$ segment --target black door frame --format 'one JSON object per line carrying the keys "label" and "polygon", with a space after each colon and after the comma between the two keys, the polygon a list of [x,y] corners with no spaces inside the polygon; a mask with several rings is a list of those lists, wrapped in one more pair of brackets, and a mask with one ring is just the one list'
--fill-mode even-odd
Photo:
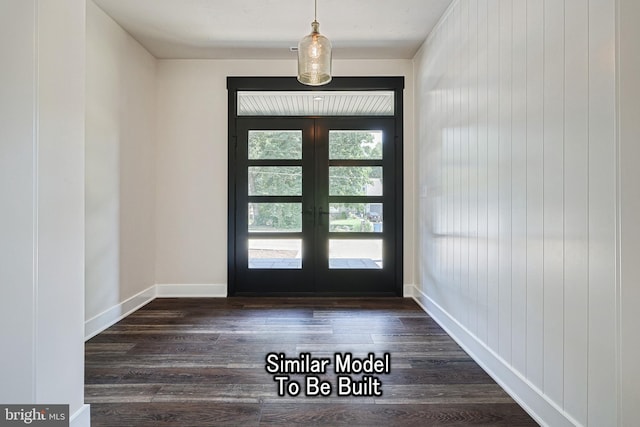
{"label": "black door frame", "polygon": [[[235,239],[237,222],[236,189],[237,184],[234,169],[236,164],[237,134],[237,94],[241,91],[362,91],[385,90],[394,92],[394,119],[395,131],[393,148],[394,152],[395,185],[394,192],[395,197],[394,206],[396,218],[394,231],[395,235],[394,255],[399,265],[394,265],[394,292],[390,293],[363,292],[351,293],[335,293],[311,294],[315,296],[355,295],[362,296],[403,296],[403,131],[403,99],[404,77],[334,77],[331,83],[320,87],[311,87],[300,84],[295,77],[227,77],[228,99],[228,236],[228,296],[235,296],[240,294],[236,289],[236,243]],[[302,295],[283,292],[276,295]]]}

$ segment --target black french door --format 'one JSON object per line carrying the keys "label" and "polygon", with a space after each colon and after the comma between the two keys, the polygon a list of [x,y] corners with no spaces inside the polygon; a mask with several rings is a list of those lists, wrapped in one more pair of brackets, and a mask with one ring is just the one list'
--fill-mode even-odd
{"label": "black french door", "polygon": [[401,237],[397,233],[401,210],[401,193],[398,189],[397,170],[395,121],[393,117],[299,118],[273,117],[266,118],[238,117],[236,121],[236,137],[234,171],[234,189],[235,223],[233,228],[234,250],[230,260],[233,271],[230,295],[401,295],[398,270],[402,268],[401,251]]}

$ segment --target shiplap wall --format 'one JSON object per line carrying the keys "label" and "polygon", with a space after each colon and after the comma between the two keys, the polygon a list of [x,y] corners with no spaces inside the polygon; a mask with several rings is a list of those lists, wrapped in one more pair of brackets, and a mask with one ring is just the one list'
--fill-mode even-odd
{"label": "shiplap wall", "polygon": [[419,204],[418,280],[416,297],[434,317],[544,425],[612,426],[617,424],[616,351],[616,235],[615,0],[456,0],[415,58],[417,157]]}

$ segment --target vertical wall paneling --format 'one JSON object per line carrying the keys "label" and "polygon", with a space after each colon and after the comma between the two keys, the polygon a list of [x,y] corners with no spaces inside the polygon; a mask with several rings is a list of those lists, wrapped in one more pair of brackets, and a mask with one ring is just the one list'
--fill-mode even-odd
{"label": "vertical wall paneling", "polygon": [[32,137],[37,107],[34,103],[37,93],[35,85],[37,62],[33,49],[37,42],[36,2],[32,1],[0,2],[0,35],[5,42],[0,43],[0,54],[3,58],[0,103],[0,193],[2,201],[2,212],[0,216],[0,246],[2,297],[0,301],[0,321],[3,326],[0,335],[5,343],[2,350],[0,401],[10,404],[34,400],[33,385],[37,379],[34,369],[36,361],[36,343],[32,334],[36,326],[36,314],[34,274],[34,252],[37,248],[33,221],[36,202],[33,192],[38,171],[34,159],[37,155],[37,141]]}
{"label": "vertical wall paneling", "polygon": [[543,363],[544,375],[543,391],[555,402],[563,404],[564,337],[563,333],[564,315],[563,261],[564,249],[564,229],[563,181],[564,109],[563,105],[564,83],[564,29],[565,15],[564,0],[544,0],[544,7],[544,100],[544,141],[543,145],[544,155],[544,215],[543,219],[544,225],[544,315],[544,359]]}
{"label": "vertical wall paneling", "polygon": [[526,302],[526,353],[526,376],[541,391],[543,387],[543,323],[543,303],[543,213],[544,199],[543,186],[544,182],[543,117],[543,77],[544,73],[543,48],[544,39],[543,10],[543,3],[539,1],[527,1],[527,94],[527,137],[526,155],[527,163],[527,200],[526,225],[527,229]]}
{"label": "vertical wall paneling", "polygon": [[488,4],[487,0],[481,0],[474,2],[477,6],[477,44],[478,48],[477,55],[477,102],[476,109],[477,124],[478,168],[477,172],[478,194],[477,232],[478,236],[477,245],[478,255],[477,259],[478,271],[478,287],[477,336],[483,343],[488,344],[488,288],[487,284],[488,262],[488,225],[487,212],[488,180],[488,150],[487,143],[488,127],[487,102],[488,58],[487,40],[488,30],[487,14]]}
{"label": "vertical wall paneling", "polygon": [[463,318],[465,326],[469,329],[471,318],[471,300],[469,282],[469,204],[470,188],[469,177],[471,172],[469,154],[470,149],[469,142],[470,125],[469,120],[469,77],[470,71],[469,52],[470,48],[469,9],[469,2],[462,2],[461,6],[460,21],[460,34],[462,41],[461,52],[459,56],[459,64],[460,79],[458,85],[460,92],[459,104],[460,108],[460,121],[458,127],[460,131],[460,142],[459,157],[456,163],[456,167],[460,176],[458,193],[460,200],[460,226],[456,236],[460,247],[460,262],[456,269],[460,272],[459,280],[462,298],[464,302]]}
{"label": "vertical wall paneling", "polygon": [[610,425],[615,424],[616,403],[613,399],[616,383],[615,375],[616,341],[614,330],[616,326],[615,271],[616,244],[615,237],[616,217],[615,213],[616,197],[615,128],[616,123],[615,68],[615,2],[608,0],[589,0],[589,150],[588,215],[589,219],[588,240],[589,289],[588,360],[588,419],[591,426]]}
{"label": "vertical wall paneling", "polygon": [[[434,264],[426,267],[430,270],[435,270],[434,277],[440,282],[442,281],[444,268],[445,251],[443,235],[444,225],[444,215],[445,210],[444,201],[444,182],[442,169],[437,166],[444,163],[444,158],[445,152],[443,144],[444,140],[445,129],[444,115],[440,114],[435,120],[439,124],[435,127],[430,127],[423,123],[425,132],[427,130],[432,131],[433,144],[429,144],[430,147],[434,147],[432,157],[428,160],[434,160],[429,162],[430,168],[425,172],[431,175],[434,180],[431,190],[435,198],[434,215],[430,227],[432,228],[434,257]],[[440,43],[434,43],[432,51],[435,56],[439,58],[439,61],[433,63],[431,70],[437,75],[443,75],[445,70],[443,66],[445,62],[443,58],[445,54],[445,50],[441,48]],[[435,99],[434,109],[437,111],[442,111],[446,97],[443,90],[426,92],[432,94]],[[428,187],[424,186],[425,191],[421,193],[423,203],[427,204]],[[441,33],[436,36],[439,41],[442,36]],[[425,264],[420,260],[419,265]],[[423,157],[419,157],[415,160],[417,161]],[[416,166],[416,171],[421,169]]]}
{"label": "vertical wall paneling", "polygon": [[488,70],[487,74],[488,96],[487,110],[488,114],[488,231],[488,299],[489,325],[488,330],[489,346],[493,351],[498,352],[500,335],[499,330],[499,268],[498,247],[499,227],[498,196],[499,178],[498,173],[499,165],[498,161],[499,151],[499,85],[500,81],[499,50],[500,31],[499,26],[499,0],[488,0]]}
{"label": "vertical wall paneling", "polygon": [[499,343],[499,354],[507,361],[511,361],[512,315],[512,184],[512,139],[513,135],[512,106],[513,40],[512,35],[513,31],[512,12],[513,5],[512,0],[500,0],[500,46],[499,127],[499,241],[499,328],[500,332]]}
{"label": "vertical wall paneling", "polygon": [[[83,329],[84,280],[84,144],[85,66],[85,0],[62,0],[56,1],[20,0],[0,2],[0,56],[2,60],[0,86],[0,287],[0,339],[3,343],[0,358],[0,401],[4,404],[67,403],[73,426],[89,425],[88,406],[84,404],[84,352]],[[33,418],[27,417],[24,422],[7,420],[6,409],[2,413],[2,424],[29,424]]]}
{"label": "vertical wall paneling", "polygon": [[[462,215],[461,204],[461,140],[462,104],[461,99],[462,95],[461,84],[461,49],[458,49],[453,55],[454,78],[452,87],[454,96],[453,102],[454,120],[453,124],[452,155],[449,166],[452,171],[453,185],[451,191],[453,199],[453,231],[452,235],[453,249],[452,282],[455,298],[460,303],[451,305],[457,310],[457,317],[463,325],[467,325],[467,312],[466,308],[467,302],[462,291],[461,280],[461,219]],[[461,22],[462,10],[465,6],[466,2],[460,2],[457,7],[455,15],[452,38],[450,42],[455,38],[459,40],[462,48],[464,45],[464,39]]]}
{"label": "vertical wall paneling", "polygon": [[[447,22],[441,26],[441,31],[437,35],[433,50],[440,60],[432,64],[432,69],[441,76],[441,89],[434,91],[438,94],[439,102],[439,116],[433,119],[438,121],[440,127],[437,131],[425,123],[425,133],[433,136],[433,142],[439,146],[440,160],[436,169],[432,174],[438,174],[439,178],[438,194],[439,204],[438,218],[434,219],[438,227],[435,234],[438,242],[438,252],[439,266],[438,283],[446,283],[448,250],[446,237],[448,208],[447,203],[447,171],[444,166],[447,162],[447,155],[448,117],[445,113],[448,103],[447,79],[448,73],[448,53],[444,47],[447,34]],[[428,182],[420,184],[426,189],[424,197],[428,197]],[[425,87],[422,92],[429,93],[429,88]],[[446,291],[446,286],[441,288],[438,292]],[[436,287],[430,289],[435,292]],[[437,44],[442,47],[436,48]]]}
{"label": "vertical wall paneling", "polygon": [[[447,279],[448,257],[448,248],[446,236],[448,224],[448,215],[447,169],[443,166],[447,164],[448,149],[447,140],[449,128],[447,121],[449,116],[445,114],[448,103],[449,90],[447,90],[448,62],[448,51],[443,47],[438,50],[441,60],[434,65],[442,77],[442,86],[440,90],[436,91],[439,95],[440,101],[440,112],[439,121],[440,127],[439,132],[435,137],[435,141],[440,147],[440,167],[436,169],[439,176],[439,192],[440,204],[439,218],[436,220],[439,227],[437,231],[438,247],[439,253],[438,257],[440,266],[438,279],[440,283],[446,283]],[[442,30],[437,36],[438,44],[445,46],[445,40],[447,36],[447,23],[442,25]],[[446,290],[446,285],[438,291],[442,292]],[[433,133],[433,129],[427,126],[427,129]],[[436,287],[431,287],[434,292]]]}
{"label": "vertical wall paneling", "polygon": [[[435,243],[434,247],[436,252],[434,262],[438,268],[435,275],[437,282],[442,282],[444,277],[446,253],[446,247],[444,244],[445,217],[446,207],[444,204],[446,194],[444,188],[444,180],[443,168],[439,168],[438,165],[445,164],[445,154],[444,137],[446,133],[445,128],[444,115],[440,114],[433,119],[439,124],[435,127],[424,126],[423,132],[431,131],[431,137],[434,143],[428,145],[436,145],[434,156],[439,156],[434,163],[430,163],[431,169],[425,172],[437,177],[437,182],[434,183],[432,192],[436,198],[436,212],[433,221],[435,229],[433,233]],[[446,69],[443,64],[447,63],[443,57],[445,54],[445,49],[435,47],[441,45],[442,33],[438,33],[434,42],[432,52],[439,60],[432,64],[432,68],[437,75],[444,75]],[[443,90],[432,91],[437,100],[433,110],[442,112],[446,103],[446,92]],[[426,183],[422,181],[418,184],[426,190],[420,195],[424,198],[422,203],[427,203],[427,198],[428,193]],[[425,264],[420,260],[419,265]],[[423,89],[424,94],[429,92]],[[421,173],[422,168],[417,168]]]}
{"label": "vertical wall paneling", "polygon": [[515,369],[524,374],[526,370],[526,251],[527,171],[527,160],[526,156],[527,148],[526,128],[527,94],[526,88],[527,68],[526,20],[527,4],[526,0],[513,0],[512,43],[513,56],[512,61],[513,76],[512,83],[512,142],[511,147],[512,181],[511,204],[512,226],[512,299],[511,303],[512,339],[512,363]]}
{"label": "vertical wall paneling", "polygon": [[420,274],[416,296],[439,322],[545,426],[618,426],[616,328],[616,188],[616,0],[456,0],[414,59],[416,86],[422,95],[416,98],[417,143],[421,157],[417,160],[421,205],[428,213],[430,226],[422,227],[417,241],[429,249],[420,254],[421,273],[435,267],[436,274]]}
{"label": "vertical wall paneling", "polygon": [[[447,55],[449,70],[446,89],[449,93],[447,109],[447,120],[448,124],[447,135],[447,160],[445,164],[445,168],[447,172],[447,228],[445,234],[447,245],[447,282],[448,294],[447,305],[455,291],[455,281],[454,277],[455,263],[455,195],[454,190],[455,186],[453,160],[455,157],[455,129],[457,116],[455,105],[455,88],[456,80],[455,55],[451,52]],[[452,17],[447,26],[448,27],[447,44],[453,39],[455,32],[455,18],[457,15],[457,7],[451,14]],[[452,310],[456,310],[456,314],[459,314],[459,305],[452,304]]]}
{"label": "vertical wall paneling", "polygon": [[566,411],[582,424],[587,423],[587,359],[581,356],[587,353],[587,327],[588,283],[588,147],[589,143],[588,122],[589,93],[588,88],[588,59],[589,55],[588,34],[588,12],[587,3],[583,0],[565,0],[565,16],[571,18],[565,20],[565,89],[564,104],[565,116],[564,139],[564,205],[565,209],[564,224],[564,341],[564,399]]}
{"label": "vertical wall paneling", "polygon": [[619,425],[626,426],[636,424],[640,418],[640,363],[640,337],[638,333],[640,297],[640,265],[637,260],[640,249],[640,223],[638,219],[640,211],[640,169],[638,165],[640,158],[640,122],[638,118],[640,114],[640,79],[640,53],[637,42],[640,38],[640,3],[636,0],[618,0],[617,58],[618,86],[617,84],[619,131],[618,136],[619,194],[619,215],[618,232],[620,248],[619,258],[620,274],[618,283],[619,291],[620,335],[619,348],[620,364],[619,368],[620,388],[620,413],[618,419]]}
{"label": "vertical wall paneling", "polygon": [[468,196],[469,207],[468,212],[468,225],[467,229],[468,255],[469,319],[468,329],[477,336],[478,312],[478,183],[478,113],[478,40],[477,36],[478,28],[478,4],[474,2],[469,2],[468,19],[469,39],[468,55],[469,70],[467,79],[468,101],[468,172],[467,179],[469,191]]}

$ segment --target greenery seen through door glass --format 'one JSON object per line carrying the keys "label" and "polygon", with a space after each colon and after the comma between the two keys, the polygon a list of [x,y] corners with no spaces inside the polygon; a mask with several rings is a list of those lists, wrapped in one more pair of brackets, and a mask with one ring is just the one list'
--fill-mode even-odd
{"label": "greenery seen through door glass", "polygon": [[248,159],[302,159],[302,131],[298,130],[281,131],[279,130],[250,130],[248,133]]}

